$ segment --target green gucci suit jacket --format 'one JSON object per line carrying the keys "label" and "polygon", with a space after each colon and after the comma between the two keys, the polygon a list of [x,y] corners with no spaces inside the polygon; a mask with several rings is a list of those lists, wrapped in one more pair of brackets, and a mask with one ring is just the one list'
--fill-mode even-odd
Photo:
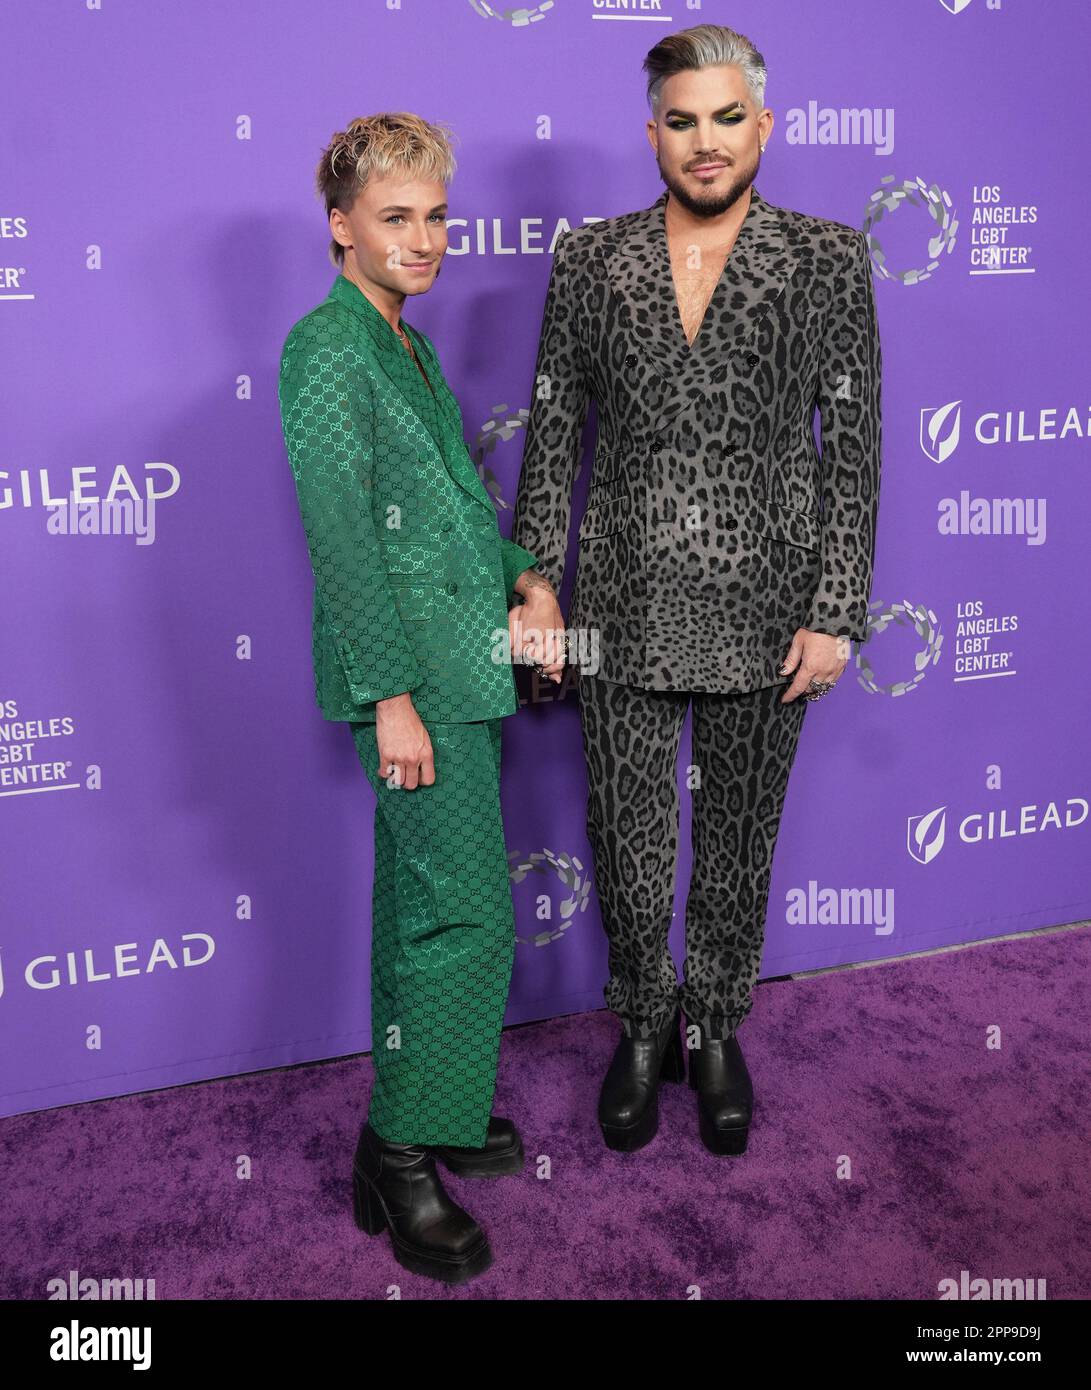
{"label": "green gucci suit jacket", "polygon": [[428,336],[404,324],[433,389],[429,388],[390,324],[352,282],[339,273],[324,301],[293,325],[283,346],[278,387],[281,421],[315,578],[312,637],[316,700],[327,720],[374,721],[376,700],[408,691],[423,720],[457,724],[512,714],[519,708],[512,668],[501,644],[516,580],[538,557],[500,535],[496,511],[465,446],[461,413]]}

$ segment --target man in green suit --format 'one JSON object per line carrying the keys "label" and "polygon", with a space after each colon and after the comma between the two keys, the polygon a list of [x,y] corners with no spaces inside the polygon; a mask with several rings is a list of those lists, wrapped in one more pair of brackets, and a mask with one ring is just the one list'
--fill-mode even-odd
{"label": "man in green suit", "polygon": [[386,113],[352,122],[325,150],[316,175],[332,231],[331,258],[340,268],[325,301],[294,324],[284,345],[278,384],[282,423],[315,578],[313,645],[316,697],[325,719],[349,722],[360,760],[376,794],[371,974],[374,1087],[353,1165],[356,1224],[373,1234],[390,1227],[395,1256],[408,1268],[453,1282],[474,1276],[492,1261],[485,1233],[443,1190],[434,1159],[465,1176],[518,1171],[524,1159],[520,1137],[512,1122],[490,1115],[502,1023],[513,961],[514,921],[499,795],[501,719],[519,708],[511,662],[531,656],[557,682],[563,665],[549,639],[529,640],[556,610],[552,586],[532,569],[536,556],[500,535],[495,510],[465,447],[461,415],[428,336],[399,321],[405,298],[431,288],[446,249],[446,189],[455,167],[445,131],[407,113]]}

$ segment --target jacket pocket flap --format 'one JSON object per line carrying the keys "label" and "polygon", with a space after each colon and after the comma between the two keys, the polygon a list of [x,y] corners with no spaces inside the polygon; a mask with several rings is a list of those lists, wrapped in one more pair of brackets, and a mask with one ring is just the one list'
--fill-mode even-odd
{"label": "jacket pocket flap", "polygon": [[753,517],[754,530],[758,534],[763,534],[788,543],[816,551],[821,549],[821,519],[817,512],[813,514],[785,506],[768,498],[762,498],[755,505]]}
{"label": "jacket pocket flap", "polygon": [[627,522],[630,512],[630,499],[627,493],[606,497],[599,500],[593,497],[586,508],[581,521],[578,533],[578,541],[611,535],[621,530]]}
{"label": "jacket pocket flap", "polygon": [[408,538],[384,538],[382,544],[387,573],[397,574],[418,575],[424,578],[429,578],[434,574],[437,567],[437,550],[431,543]]}

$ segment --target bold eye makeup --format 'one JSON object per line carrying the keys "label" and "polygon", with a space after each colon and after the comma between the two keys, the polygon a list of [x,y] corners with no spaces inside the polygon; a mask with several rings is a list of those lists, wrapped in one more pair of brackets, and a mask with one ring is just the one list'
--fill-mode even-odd
{"label": "bold eye makeup", "polygon": [[[726,125],[737,125],[747,118],[745,111],[740,104],[736,103],[715,113],[714,119]],[[670,129],[683,130],[692,126],[694,122],[692,118],[679,115],[669,115],[666,119],[666,123]]]}

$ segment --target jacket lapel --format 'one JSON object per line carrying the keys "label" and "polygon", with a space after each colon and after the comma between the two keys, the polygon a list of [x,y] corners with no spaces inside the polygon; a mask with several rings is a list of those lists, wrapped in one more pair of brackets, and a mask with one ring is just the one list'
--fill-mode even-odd
{"label": "jacket lapel", "polygon": [[621,304],[624,323],[658,374],[671,381],[687,369],[689,354],[679,320],[663,221],[666,192],[654,204],[636,215],[625,237],[608,256],[607,264],[610,283]]}
{"label": "jacket lapel", "polygon": [[358,287],[342,274],[337,274],[328,297],[346,306],[357,315],[370,341],[374,362],[404,404],[404,423],[422,450],[437,454],[455,481],[473,497],[494,512],[495,508],[468,455],[461,434],[461,426],[447,399],[448,393],[438,361],[414,328],[405,325],[435,392],[435,402],[428,402],[436,414],[440,437],[436,437],[426,418],[425,395],[429,389],[392,326]]}
{"label": "jacket lapel", "polygon": [[696,403],[710,387],[722,386],[730,370],[730,358],[747,349],[757,334],[765,314],[783,292],[795,268],[797,258],[786,241],[776,209],[751,186],[750,205],[712,295],[693,346],[687,343],[678,308],[665,225],[666,191],[630,225],[625,237],[608,255],[608,274],[631,335],[636,337],[666,390],[655,427],[660,430],[680,411]]}
{"label": "jacket lapel", "polygon": [[[441,366],[430,344],[414,329],[407,325],[415,346],[435,391],[435,407],[439,413],[447,447],[443,450],[446,463],[453,477],[470,493],[495,513],[494,503],[478,473],[464,441],[462,416],[456,401],[446,382]],[[418,370],[410,362],[413,372]]]}

